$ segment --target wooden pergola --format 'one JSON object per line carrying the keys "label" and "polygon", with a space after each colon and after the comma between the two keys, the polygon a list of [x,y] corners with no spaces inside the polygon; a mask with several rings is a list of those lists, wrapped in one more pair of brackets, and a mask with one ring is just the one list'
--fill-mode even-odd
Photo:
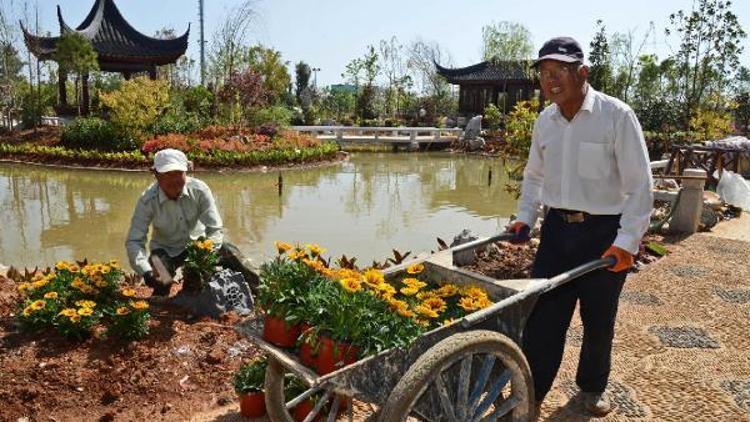
{"label": "wooden pergola", "polygon": [[[157,67],[175,63],[187,50],[190,26],[182,36],[172,39],[161,39],[150,37],[138,31],[127,22],[118,9],[113,0],[96,0],[92,8],[82,23],[74,29],[67,25],[62,16],[61,7],[57,5],[57,13],[61,36],[53,37],[45,37],[32,34],[21,24],[26,46],[39,60],[54,60],[58,42],[63,35],[73,32],[77,32],[90,41],[97,56],[100,70],[121,73],[127,80],[135,73],[147,72],[152,79],[157,78]],[[63,109],[67,108],[66,82],[67,74],[61,69],[58,73],[59,104]],[[82,75],[83,89],[82,93],[84,114],[87,114],[89,100],[88,75]]]}

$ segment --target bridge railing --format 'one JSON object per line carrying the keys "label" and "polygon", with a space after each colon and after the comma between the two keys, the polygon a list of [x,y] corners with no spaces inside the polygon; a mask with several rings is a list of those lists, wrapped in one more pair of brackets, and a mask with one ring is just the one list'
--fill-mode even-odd
{"label": "bridge railing", "polygon": [[452,142],[463,134],[463,130],[458,128],[414,127],[367,127],[345,126],[293,126],[289,129],[302,133],[307,133],[321,139],[334,140],[339,143],[352,142],[401,143],[420,142]]}

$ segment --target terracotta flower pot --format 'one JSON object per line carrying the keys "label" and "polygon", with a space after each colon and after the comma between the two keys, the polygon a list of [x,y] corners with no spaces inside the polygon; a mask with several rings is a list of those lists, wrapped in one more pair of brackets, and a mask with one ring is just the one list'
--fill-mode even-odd
{"label": "terracotta flower pot", "polygon": [[264,416],[266,414],[265,399],[265,394],[262,392],[252,392],[254,393],[239,394],[240,406],[240,412],[243,417],[256,418]]}
{"label": "terracotta flower pot", "polygon": [[277,346],[284,347],[293,347],[296,343],[297,339],[300,334],[300,325],[288,325],[285,320],[266,315],[264,319],[264,324],[263,339]]}
{"label": "terracotta flower pot", "polygon": [[302,364],[317,371],[317,358],[314,354],[313,346],[309,343],[303,342],[300,347],[299,353],[299,357]]}
{"label": "terracotta flower pot", "polygon": [[320,375],[324,375],[349,364],[354,363],[357,359],[358,348],[349,344],[336,342],[326,336],[320,336],[320,346],[317,358],[317,370]]}
{"label": "terracotta flower pot", "polygon": [[[304,421],[305,417],[313,410],[314,405],[312,399],[308,399],[295,406],[292,412],[292,416],[295,422],[300,422]],[[314,420],[316,421],[321,419],[317,416]]]}

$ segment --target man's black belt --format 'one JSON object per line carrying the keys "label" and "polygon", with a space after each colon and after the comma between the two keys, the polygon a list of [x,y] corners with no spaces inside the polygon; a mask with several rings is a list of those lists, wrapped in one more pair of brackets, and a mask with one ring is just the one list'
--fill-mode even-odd
{"label": "man's black belt", "polygon": [[581,223],[589,219],[592,215],[583,211],[571,210],[555,208],[551,208],[550,211],[555,213],[559,216],[567,223]]}

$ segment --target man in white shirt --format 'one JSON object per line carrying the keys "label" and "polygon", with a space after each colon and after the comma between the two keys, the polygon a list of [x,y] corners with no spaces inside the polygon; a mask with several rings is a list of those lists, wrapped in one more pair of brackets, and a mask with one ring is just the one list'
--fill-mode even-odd
{"label": "man in white shirt", "polygon": [[523,179],[517,220],[508,227],[518,241],[528,240],[528,229],[534,226],[543,209],[547,211],[541,230],[541,240],[532,271],[533,278],[548,278],[600,257],[613,256],[618,260],[613,267],[588,274],[543,295],[539,298],[525,328],[522,346],[534,376],[536,398],[538,407],[550,389],[561,364],[567,330],[578,302],[584,333],[576,379],[586,409],[599,417],[610,412],[611,406],[605,392],[611,367],[611,351],[618,300],[628,270],[632,265],[642,237],[647,229],[653,204],[652,181],[647,151],[640,125],[632,109],[620,100],[595,91],[587,82],[588,67],[583,64],[583,51],[573,38],[559,37],[544,43],[533,66],[538,70],[543,95],[553,103],[541,113],[534,127],[530,152]]}

